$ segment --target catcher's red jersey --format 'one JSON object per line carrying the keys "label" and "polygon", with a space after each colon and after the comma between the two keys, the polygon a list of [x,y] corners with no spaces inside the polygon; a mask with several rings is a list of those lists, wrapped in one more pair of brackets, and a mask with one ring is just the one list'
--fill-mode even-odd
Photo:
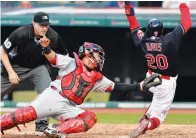
{"label": "catcher's red jersey", "polygon": [[92,89],[96,82],[103,78],[103,75],[100,73],[96,71],[90,71],[92,72],[87,71],[87,70],[84,66],[84,65],[79,58],[77,54],[74,53],[74,55],[76,63],[76,69],[72,72],[64,76],[63,77],[61,81],[61,85],[62,89],[61,94],[65,96],[69,99],[73,101],[78,105],[82,103],[84,99],[87,95],[90,90]]}

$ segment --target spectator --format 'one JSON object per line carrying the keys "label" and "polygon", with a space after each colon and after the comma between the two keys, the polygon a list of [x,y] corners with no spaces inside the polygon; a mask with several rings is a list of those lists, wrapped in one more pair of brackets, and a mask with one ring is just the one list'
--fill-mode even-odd
{"label": "spectator", "polygon": [[20,7],[23,8],[32,8],[32,5],[30,1],[21,1]]}
{"label": "spectator", "polygon": [[162,1],[139,1],[138,4],[139,7],[162,7]]}
{"label": "spectator", "polygon": [[[106,6],[109,7],[118,7],[122,8],[126,5],[124,5],[124,1],[110,1],[108,5]],[[137,2],[135,1],[133,1],[132,4],[136,7],[137,6]]]}
{"label": "spectator", "polygon": [[[174,1],[165,1],[162,3],[162,7],[165,8],[178,8],[178,2]],[[196,1],[187,1],[186,4],[191,8],[196,8]]]}

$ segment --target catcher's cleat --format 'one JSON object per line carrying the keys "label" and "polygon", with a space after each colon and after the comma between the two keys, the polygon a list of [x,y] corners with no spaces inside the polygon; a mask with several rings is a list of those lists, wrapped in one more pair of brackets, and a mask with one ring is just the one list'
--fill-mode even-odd
{"label": "catcher's cleat", "polygon": [[58,124],[52,124],[52,128],[55,128],[60,125]]}
{"label": "catcher's cleat", "polygon": [[147,129],[149,122],[149,120],[147,119],[143,119],[137,128],[133,130],[133,131],[130,136],[130,138],[136,138],[141,135],[145,133]]}
{"label": "catcher's cleat", "polygon": [[41,120],[35,123],[36,125],[36,131],[39,132],[44,132],[45,130],[45,128],[46,130],[48,126],[48,122],[44,120]]}
{"label": "catcher's cleat", "polygon": [[66,138],[67,137],[66,134],[64,134],[58,131],[54,128],[47,128],[44,132],[45,135],[49,138]]}

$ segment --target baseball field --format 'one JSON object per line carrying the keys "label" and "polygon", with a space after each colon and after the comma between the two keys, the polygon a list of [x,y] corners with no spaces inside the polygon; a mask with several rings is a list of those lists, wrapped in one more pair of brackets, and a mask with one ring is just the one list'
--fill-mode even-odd
{"label": "baseball field", "polygon": [[[70,134],[69,133],[68,138],[128,138],[130,133],[137,125],[137,123],[142,114],[145,110],[146,109],[126,109],[114,108],[110,109],[108,108],[105,108],[101,109],[89,109],[87,110],[94,111],[97,115],[98,121],[96,125],[86,133]],[[168,114],[167,118],[163,124],[157,129],[153,131],[149,131],[144,135],[140,137],[142,138],[156,138],[154,137],[161,138],[196,138],[196,110],[171,110]],[[18,128],[14,128],[5,132],[5,135],[2,135],[2,138],[43,138],[46,136],[45,135],[41,133],[37,133],[34,131],[35,127],[34,122],[29,124],[26,124],[26,127],[22,126],[24,125],[20,125],[21,131],[20,133],[17,129]],[[49,122],[53,123],[55,122],[52,118]]]}

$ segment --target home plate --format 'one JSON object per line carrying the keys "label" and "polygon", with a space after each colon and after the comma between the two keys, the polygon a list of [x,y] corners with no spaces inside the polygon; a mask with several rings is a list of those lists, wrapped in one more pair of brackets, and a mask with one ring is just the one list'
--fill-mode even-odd
{"label": "home plate", "polygon": [[44,136],[46,135],[42,132],[35,132],[31,133],[25,132],[18,132],[13,134],[22,135],[27,135],[40,136]]}

